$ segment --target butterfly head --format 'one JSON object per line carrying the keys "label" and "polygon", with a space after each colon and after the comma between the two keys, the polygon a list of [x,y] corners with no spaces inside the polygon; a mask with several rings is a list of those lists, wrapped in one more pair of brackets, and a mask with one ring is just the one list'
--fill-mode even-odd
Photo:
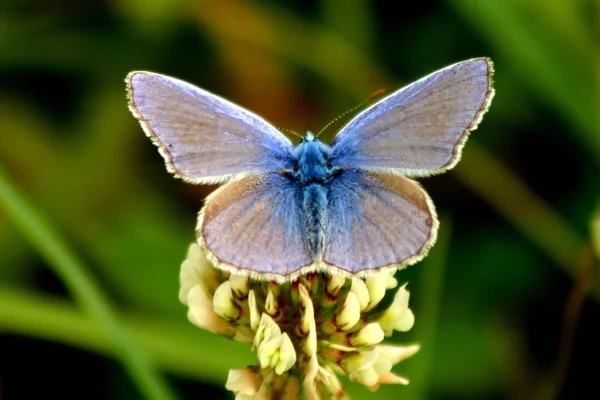
{"label": "butterfly head", "polygon": [[308,142],[317,140],[318,141],[313,133],[309,131],[308,130],[305,136],[302,140],[302,142]]}

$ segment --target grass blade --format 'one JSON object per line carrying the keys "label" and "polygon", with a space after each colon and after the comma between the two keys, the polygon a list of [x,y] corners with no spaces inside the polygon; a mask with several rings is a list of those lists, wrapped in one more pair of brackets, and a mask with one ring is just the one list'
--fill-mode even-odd
{"label": "grass blade", "polygon": [[127,332],[123,329],[112,308],[99,286],[50,224],[36,209],[15,186],[5,172],[0,167],[0,205],[17,226],[48,263],[56,274],[60,277],[83,310],[95,324],[97,328],[103,330],[114,344],[118,356],[133,380],[143,394],[150,399],[162,400],[175,398],[168,387],[148,359],[147,355],[142,352]]}

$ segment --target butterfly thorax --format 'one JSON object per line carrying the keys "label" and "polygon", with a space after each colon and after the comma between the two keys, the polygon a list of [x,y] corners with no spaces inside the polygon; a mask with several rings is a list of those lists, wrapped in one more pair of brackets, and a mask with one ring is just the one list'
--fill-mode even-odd
{"label": "butterfly thorax", "polygon": [[331,152],[331,148],[315,138],[309,133],[306,137],[295,149],[293,153],[295,164],[293,175],[300,183],[307,185],[313,183],[325,183],[330,177],[333,170],[329,160]]}

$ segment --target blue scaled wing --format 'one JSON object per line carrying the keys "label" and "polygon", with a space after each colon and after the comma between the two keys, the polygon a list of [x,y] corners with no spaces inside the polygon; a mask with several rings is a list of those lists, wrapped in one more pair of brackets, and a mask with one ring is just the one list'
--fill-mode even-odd
{"label": "blue scaled wing", "polygon": [[252,113],[228,101],[180,80],[151,72],[136,71],[129,74],[126,80],[128,89],[130,110],[140,122],[145,132],[159,148],[161,154],[165,160],[168,170],[184,180],[194,183],[213,183],[225,181],[234,175],[260,173],[290,168],[292,143],[269,123]]}
{"label": "blue scaled wing", "polygon": [[313,261],[307,249],[306,232],[306,221],[302,208],[302,192],[297,183],[279,173],[268,173],[260,176],[249,176],[227,183],[212,194],[207,200],[205,208],[201,211],[198,222],[198,231],[200,242],[207,251],[210,259],[218,267],[235,273],[260,274],[260,279],[271,279],[282,281],[297,273],[304,268],[312,265]]}
{"label": "blue scaled wing", "polygon": [[366,273],[388,267],[400,267],[417,262],[424,256],[436,239],[438,223],[434,207],[426,192],[415,182],[403,176],[362,170],[347,170],[329,184],[329,199],[327,237],[323,258],[323,262],[351,274]]}
{"label": "blue scaled wing", "polygon": [[455,64],[433,73],[393,93],[374,104],[359,114],[340,130],[333,143],[332,163],[340,167],[389,170],[397,171],[407,176],[429,176],[452,168],[460,159],[462,148],[470,131],[475,129],[490,103],[494,93],[491,84],[493,69],[491,61],[485,58],[477,58]]}

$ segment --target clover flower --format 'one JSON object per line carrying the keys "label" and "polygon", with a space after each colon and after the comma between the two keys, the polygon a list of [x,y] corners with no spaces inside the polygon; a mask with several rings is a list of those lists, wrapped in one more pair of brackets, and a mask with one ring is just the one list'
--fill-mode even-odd
{"label": "clover flower", "polygon": [[[236,400],[263,399],[297,399],[303,396],[311,400],[327,398],[349,399],[336,375],[345,375],[374,391],[383,383],[408,384],[408,380],[391,372],[392,366],[417,352],[419,345],[399,346],[381,344],[382,340],[396,331],[408,331],[414,323],[414,316],[408,306],[409,294],[405,285],[400,287],[390,272],[380,272],[364,278],[349,278],[321,273],[312,273],[286,284],[253,280],[243,276],[232,275],[214,268],[207,261],[196,243],[190,246],[187,257],[181,266],[179,298],[188,308],[188,318],[195,326],[251,345],[258,358],[258,365],[229,371],[226,388],[236,394]],[[386,292],[393,290],[395,294],[386,297]]]}

